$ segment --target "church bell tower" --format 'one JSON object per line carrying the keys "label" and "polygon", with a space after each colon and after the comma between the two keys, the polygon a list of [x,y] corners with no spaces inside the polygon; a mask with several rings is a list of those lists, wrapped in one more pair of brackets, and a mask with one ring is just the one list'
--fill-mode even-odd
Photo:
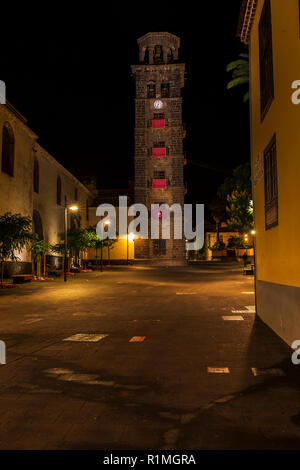
{"label": "church bell tower", "polygon": [[[142,203],[147,207],[150,215],[151,204],[180,204],[183,210],[185,189],[183,172],[184,164],[183,141],[185,134],[182,118],[182,103],[181,90],[184,85],[185,64],[178,63],[178,51],[180,44],[180,39],[176,36],[167,32],[151,32],[138,39],[140,65],[131,66],[136,85],[135,112],[135,203]],[[171,238],[152,240],[149,235],[149,240],[140,239],[135,242],[135,258],[147,260],[154,264],[175,265],[185,264],[185,239],[174,239],[174,220],[171,219]]]}

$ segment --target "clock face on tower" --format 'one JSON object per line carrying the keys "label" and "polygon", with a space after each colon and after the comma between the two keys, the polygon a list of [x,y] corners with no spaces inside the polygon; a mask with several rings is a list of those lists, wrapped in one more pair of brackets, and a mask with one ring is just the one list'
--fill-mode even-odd
{"label": "clock face on tower", "polygon": [[157,109],[162,109],[163,107],[163,102],[160,100],[155,100],[154,103],[154,108]]}

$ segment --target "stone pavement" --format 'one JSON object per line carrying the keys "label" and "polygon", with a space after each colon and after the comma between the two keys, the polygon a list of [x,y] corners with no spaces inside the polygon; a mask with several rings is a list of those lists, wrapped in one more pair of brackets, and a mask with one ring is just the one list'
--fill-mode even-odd
{"label": "stone pavement", "polygon": [[0,339],[7,343],[7,365],[0,365],[0,449],[295,449],[300,446],[299,366],[291,364],[291,349],[254,315],[253,277],[242,276],[238,265],[204,265],[182,268],[118,267],[106,269],[104,273],[84,273],[71,276],[66,285],[61,279],[30,283],[14,289],[0,291]]}

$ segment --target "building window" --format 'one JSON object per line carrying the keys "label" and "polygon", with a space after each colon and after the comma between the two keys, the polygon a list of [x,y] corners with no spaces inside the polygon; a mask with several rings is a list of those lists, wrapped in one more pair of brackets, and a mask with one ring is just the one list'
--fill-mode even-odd
{"label": "building window", "polygon": [[87,198],[86,203],[86,221],[89,221],[89,202]]}
{"label": "building window", "polygon": [[168,63],[172,63],[173,61],[173,53],[171,48],[169,48],[168,51],[167,55],[167,59]]}
{"label": "building window", "polygon": [[154,84],[148,84],[147,87],[147,98],[155,98],[156,96],[156,85]]}
{"label": "building window", "polygon": [[159,179],[164,179],[165,177],[165,171],[154,171],[154,178]]}
{"label": "building window", "polygon": [[39,193],[39,163],[37,158],[35,156],[34,161],[34,179],[33,177],[34,192]]}
{"label": "building window", "polygon": [[14,145],[15,141],[13,131],[9,123],[5,123],[3,127],[2,134],[2,171],[13,177],[14,175]]}
{"label": "building window", "polygon": [[278,197],[277,174],[277,167],[276,144],[276,135],[274,135],[271,141],[267,147],[264,152],[264,174],[265,196],[265,226],[266,230],[278,225]]}
{"label": "building window", "polygon": [[162,83],[161,86],[161,97],[164,98],[169,98],[170,92],[170,88],[169,83]]}
{"label": "building window", "polygon": [[57,180],[57,204],[60,205],[61,205],[62,188],[61,179],[58,175]]}
{"label": "building window", "polygon": [[261,120],[263,120],[269,109],[274,98],[274,88],[273,65],[272,36],[272,32],[271,9],[270,0],[265,0],[259,24],[259,49],[260,71],[261,115]]}
{"label": "building window", "polygon": [[42,220],[40,214],[37,210],[34,209],[33,212],[33,233],[38,235],[38,239],[41,240],[43,240],[44,239],[43,234],[43,227]]}
{"label": "building window", "polygon": [[154,254],[157,255],[162,255],[166,254],[166,240],[164,239],[158,239],[153,241],[154,249]]}
{"label": "building window", "polygon": [[75,188],[74,193],[74,200],[77,201],[78,201],[78,188]]}

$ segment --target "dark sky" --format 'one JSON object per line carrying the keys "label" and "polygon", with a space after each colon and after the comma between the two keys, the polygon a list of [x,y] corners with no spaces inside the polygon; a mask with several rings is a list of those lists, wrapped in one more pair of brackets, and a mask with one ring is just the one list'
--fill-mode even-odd
{"label": "dark sky", "polygon": [[[110,13],[101,14],[91,9],[75,10],[72,15],[64,17],[45,10],[32,19],[22,17],[20,27],[14,27],[13,33],[1,28],[1,55],[0,78],[6,82],[8,99],[28,120],[28,124],[39,136],[39,143],[76,176],[97,175],[101,187],[127,187],[127,179],[133,178],[134,84],[129,65],[138,63],[138,51],[136,39],[149,31],[168,31],[181,37],[180,61],[186,63],[187,79],[184,91],[184,120],[187,126],[185,145],[189,162],[200,162],[230,170],[239,164],[249,160],[248,106],[242,104],[242,91],[226,91],[226,64],[235,58],[240,49],[239,39],[235,38],[240,4],[240,0],[232,0],[228,2],[186,2],[185,11],[182,4],[178,11],[172,3],[161,2],[153,9],[148,1],[148,12],[128,7],[120,12],[116,4]],[[188,188],[187,201],[207,202],[213,197],[217,187],[226,175],[188,163],[185,171]]]}

